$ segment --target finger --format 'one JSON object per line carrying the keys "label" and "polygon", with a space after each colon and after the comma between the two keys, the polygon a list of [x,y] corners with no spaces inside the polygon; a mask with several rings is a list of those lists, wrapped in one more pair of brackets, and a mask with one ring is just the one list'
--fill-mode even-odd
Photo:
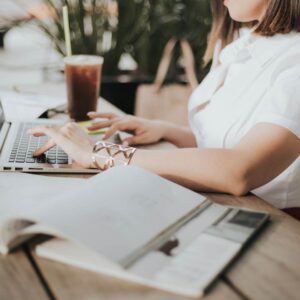
{"label": "finger", "polygon": [[116,132],[117,130],[129,132],[134,132],[137,128],[138,124],[135,119],[129,118],[124,118],[117,122],[113,123],[113,124],[109,130],[106,133],[104,137],[104,139],[106,139],[108,138]]}
{"label": "finger", "polygon": [[27,133],[37,137],[41,136],[50,135],[48,134],[55,129],[61,127],[57,125],[40,125],[38,126],[37,126],[28,130]]}
{"label": "finger", "polygon": [[115,133],[119,130],[119,124],[115,124],[113,125],[108,129],[103,137],[104,140],[109,138]]}
{"label": "finger", "polygon": [[92,119],[97,118],[104,118],[111,119],[117,117],[117,115],[113,113],[107,112],[102,113],[98,112],[89,112],[88,111],[87,116]]}
{"label": "finger", "polygon": [[39,156],[50,149],[56,145],[56,144],[53,139],[48,140],[45,144],[35,151],[33,152],[32,156],[35,157]]}
{"label": "finger", "polygon": [[35,137],[39,137],[47,135],[43,132],[38,131],[40,132],[32,132],[28,131],[27,133],[33,135]]}
{"label": "finger", "polygon": [[146,134],[143,134],[141,135],[129,137],[125,139],[122,141],[122,145],[126,146],[135,145],[140,145],[146,143]]}
{"label": "finger", "polygon": [[91,131],[92,131],[104,128],[109,127],[112,125],[113,121],[114,120],[107,120],[109,121],[98,122],[91,125],[86,128]]}

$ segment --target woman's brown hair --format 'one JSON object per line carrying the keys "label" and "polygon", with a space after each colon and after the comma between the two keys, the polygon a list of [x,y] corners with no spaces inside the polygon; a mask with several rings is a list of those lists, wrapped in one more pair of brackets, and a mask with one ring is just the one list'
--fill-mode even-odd
{"label": "woman's brown hair", "polygon": [[[292,31],[300,32],[300,0],[269,0],[268,6],[264,17],[257,25],[255,32],[263,36],[272,36],[278,33],[288,33]],[[217,41],[221,40],[223,48],[234,40],[237,35],[240,28],[246,26],[254,26],[256,22],[245,24],[234,21],[230,16],[227,8],[224,6],[223,1],[217,0],[211,0],[211,5],[213,20],[212,29],[208,39],[208,44],[204,58],[204,63],[207,64],[212,59],[213,51]]]}

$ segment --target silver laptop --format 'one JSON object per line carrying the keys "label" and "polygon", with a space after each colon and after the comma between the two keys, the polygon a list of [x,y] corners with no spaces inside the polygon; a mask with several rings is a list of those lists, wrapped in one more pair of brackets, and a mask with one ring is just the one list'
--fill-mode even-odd
{"label": "silver laptop", "polygon": [[27,133],[28,129],[32,128],[40,124],[62,124],[62,122],[56,120],[42,119],[38,119],[31,122],[8,122],[5,118],[4,112],[0,99],[0,171],[11,171],[41,173],[41,172],[48,173],[96,173],[100,171],[93,169],[84,169],[72,162],[72,161],[63,150],[58,147],[54,147],[41,156],[36,158],[32,158],[32,153],[38,148],[44,144],[49,138],[45,136],[39,137],[34,137]]}

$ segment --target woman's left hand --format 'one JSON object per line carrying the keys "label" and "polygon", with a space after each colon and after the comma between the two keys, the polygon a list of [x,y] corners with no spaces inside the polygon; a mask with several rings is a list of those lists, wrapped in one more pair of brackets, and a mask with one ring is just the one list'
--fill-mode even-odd
{"label": "woman's left hand", "polygon": [[69,156],[81,166],[85,168],[91,167],[92,163],[91,157],[94,143],[84,131],[75,123],[69,123],[63,126],[59,125],[40,125],[34,128],[27,131],[34,136],[44,136],[46,135],[50,138],[48,142],[33,153],[34,157],[38,156],[49,150],[51,148],[57,145],[63,149]]}

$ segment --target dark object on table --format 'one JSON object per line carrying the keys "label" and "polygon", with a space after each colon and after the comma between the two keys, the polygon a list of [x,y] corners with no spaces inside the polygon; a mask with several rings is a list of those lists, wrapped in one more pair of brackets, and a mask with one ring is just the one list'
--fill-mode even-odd
{"label": "dark object on table", "polygon": [[284,212],[293,217],[299,221],[300,221],[300,207],[297,207],[293,208],[289,208],[283,209]]}
{"label": "dark object on table", "polygon": [[125,74],[127,75],[111,76],[103,76],[100,91],[102,97],[119,108],[125,112],[129,114],[133,114],[134,110],[134,104],[136,92],[138,85],[145,83],[151,83],[153,79],[151,78],[147,78],[144,76],[134,76]]}
{"label": "dark object on table", "polygon": [[0,48],[3,48],[4,46],[4,39],[6,32],[7,34],[8,29],[0,29]]}

